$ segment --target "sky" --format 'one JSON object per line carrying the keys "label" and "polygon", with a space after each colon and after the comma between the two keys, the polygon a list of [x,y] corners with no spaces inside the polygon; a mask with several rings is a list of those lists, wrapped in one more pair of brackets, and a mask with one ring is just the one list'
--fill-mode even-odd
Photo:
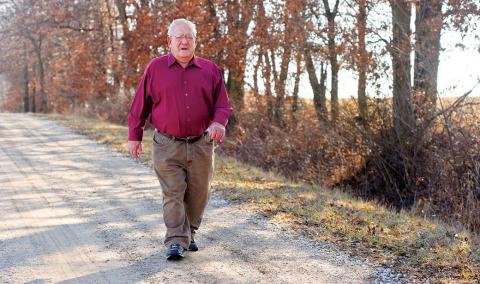
{"label": "sky", "polygon": [[[448,31],[442,34],[442,46],[446,50],[440,54],[440,60],[438,82],[438,88],[440,96],[448,96],[451,94],[461,95],[472,88],[480,79],[480,41],[475,40],[473,36],[466,37],[462,42],[466,46],[465,50],[455,46],[456,43],[461,42],[460,34]],[[480,86],[477,86],[472,93],[472,96],[480,96]]]}

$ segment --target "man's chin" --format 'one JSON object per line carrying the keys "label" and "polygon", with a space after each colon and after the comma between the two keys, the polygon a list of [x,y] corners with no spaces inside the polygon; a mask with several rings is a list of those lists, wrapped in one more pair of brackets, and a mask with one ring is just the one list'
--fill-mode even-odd
{"label": "man's chin", "polygon": [[190,60],[193,56],[193,54],[189,52],[179,52],[178,55],[179,58],[183,60]]}

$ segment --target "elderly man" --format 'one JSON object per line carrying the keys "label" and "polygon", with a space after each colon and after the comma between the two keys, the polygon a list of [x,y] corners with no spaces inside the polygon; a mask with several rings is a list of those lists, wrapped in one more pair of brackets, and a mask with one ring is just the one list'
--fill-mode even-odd
{"label": "elderly man", "polygon": [[213,62],[194,55],[197,42],[196,37],[196,26],[190,21],[183,19],[176,19],[169,25],[168,36],[169,54],[153,59],[147,66],[138,87],[128,116],[129,136],[128,148],[132,156],[138,158],[142,151],[143,130],[146,119],[150,116],[150,122],[155,128],[153,139],[153,158],[154,168],[162,189],[163,197],[163,216],[167,230],[164,243],[167,247],[167,260],[176,260],[184,258],[184,250],[195,251],[199,249],[194,240],[194,234],[200,225],[203,213],[207,203],[213,170],[214,144],[224,139],[226,125],[232,110],[220,70]]}

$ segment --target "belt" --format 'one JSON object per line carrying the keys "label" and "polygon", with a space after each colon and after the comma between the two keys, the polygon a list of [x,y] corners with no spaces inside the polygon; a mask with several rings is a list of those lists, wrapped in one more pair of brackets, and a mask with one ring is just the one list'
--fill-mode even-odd
{"label": "belt", "polygon": [[177,141],[189,143],[189,144],[197,142],[199,140],[207,134],[207,131],[206,131],[200,135],[196,136],[191,136],[184,138],[180,138],[158,131],[158,129],[155,129],[156,132],[174,141]]}

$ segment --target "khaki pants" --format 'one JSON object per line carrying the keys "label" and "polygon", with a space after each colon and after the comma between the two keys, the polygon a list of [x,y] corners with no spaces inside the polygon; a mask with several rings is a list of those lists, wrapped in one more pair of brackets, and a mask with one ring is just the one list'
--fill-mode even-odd
{"label": "khaki pants", "polygon": [[214,149],[214,142],[207,141],[207,137],[203,137],[199,140],[190,144],[185,142],[172,140],[155,131],[153,139],[153,149],[152,153],[154,168],[162,189],[163,197],[163,214],[164,220],[167,230],[164,243],[167,247],[176,242],[187,249],[195,231],[199,228],[202,219],[203,213],[208,201],[210,185],[213,175]]}

